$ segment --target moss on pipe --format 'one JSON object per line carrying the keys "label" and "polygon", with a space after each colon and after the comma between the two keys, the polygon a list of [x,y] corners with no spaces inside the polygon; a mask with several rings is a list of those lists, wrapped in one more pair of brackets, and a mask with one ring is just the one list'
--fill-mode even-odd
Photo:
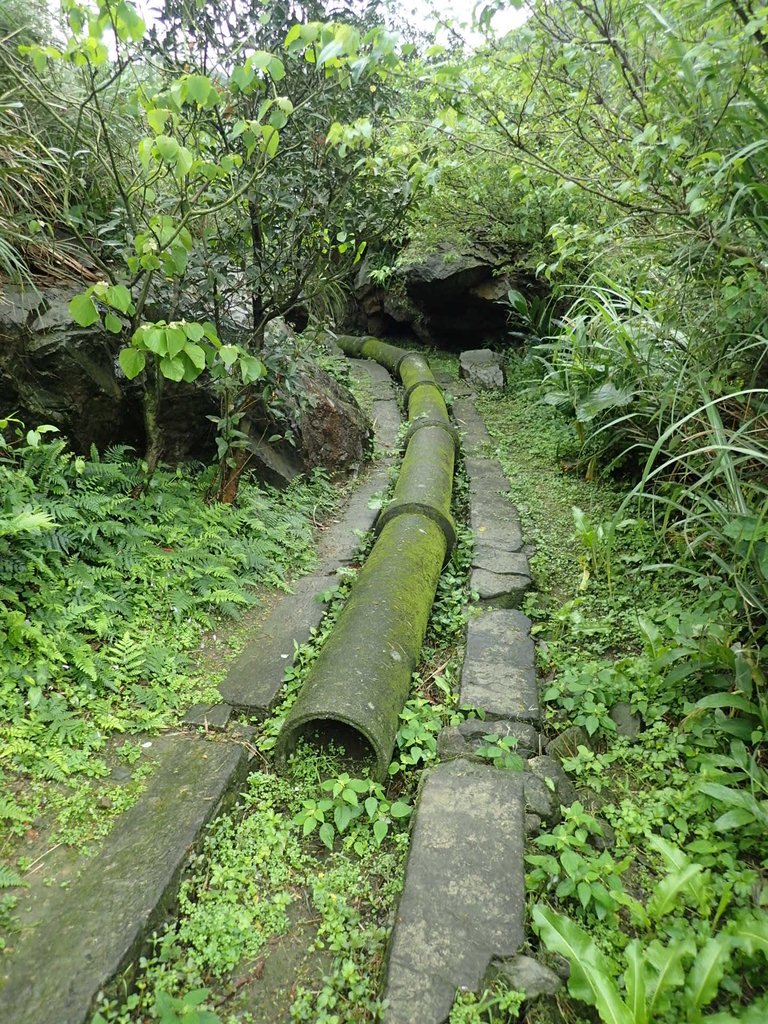
{"label": "moss on pipe", "polygon": [[456,536],[451,511],[452,482],[454,470],[455,448],[453,438],[440,426],[431,426],[417,431],[409,440],[391,502],[380,515],[376,527],[377,531],[399,515],[418,510],[438,523],[445,535],[449,554],[455,544]]}
{"label": "moss on pipe", "polygon": [[433,386],[424,386],[420,383],[411,390],[408,399],[408,412],[409,420],[413,421],[418,418],[443,419],[446,423],[450,422],[446,404],[442,392]]}
{"label": "moss on pipe", "polygon": [[375,360],[384,366],[393,374],[398,374],[400,364],[409,354],[407,350],[389,344],[374,338],[370,338],[365,340],[360,350],[363,357]]}
{"label": "moss on pipe", "polygon": [[392,754],[401,711],[409,691],[412,673],[416,668],[446,550],[445,536],[438,525],[422,514],[400,515],[385,525],[353,587],[352,592],[282,728],[276,747],[277,762],[284,763],[300,738],[320,731],[332,737],[338,724],[342,727],[341,740],[357,739],[372,756],[377,778],[384,779]]}

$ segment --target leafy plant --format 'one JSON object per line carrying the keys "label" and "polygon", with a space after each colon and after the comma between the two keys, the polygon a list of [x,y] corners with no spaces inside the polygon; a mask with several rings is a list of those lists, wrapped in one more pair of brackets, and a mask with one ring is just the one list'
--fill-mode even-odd
{"label": "leafy plant", "polygon": [[[328,779],[321,783],[320,789],[330,795],[316,800],[304,800],[302,809],[293,819],[296,825],[300,825],[304,836],[311,835],[317,828],[319,837],[329,849],[333,849],[336,834],[341,836],[353,822],[360,822],[371,828],[376,845],[380,847],[388,833],[392,818],[403,818],[411,815],[412,807],[402,800],[389,801],[381,785],[369,779],[351,778],[346,772],[333,779]],[[360,839],[353,839],[351,846],[360,847]]]}

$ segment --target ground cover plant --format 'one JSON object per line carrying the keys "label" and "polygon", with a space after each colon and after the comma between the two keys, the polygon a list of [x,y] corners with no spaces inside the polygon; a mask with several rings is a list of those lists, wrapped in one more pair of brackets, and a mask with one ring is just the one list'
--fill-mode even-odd
{"label": "ground cover plant", "polygon": [[[157,471],[150,487],[137,496],[133,491],[144,470],[133,452],[121,448],[77,457],[56,433],[44,427],[28,430],[12,419],[2,423],[0,458],[3,504],[0,516],[0,643],[1,713],[5,725],[0,743],[3,795],[0,811],[5,835],[22,834],[43,805],[65,812],[57,785],[63,786],[64,802],[88,815],[77,793],[84,779],[103,780],[110,772],[105,755],[119,737],[154,731],[178,722],[180,714],[197,701],[216,701],[215,674],[201,675],[197,663],[201,643],[211,643],[211,627],[257,605],[261,595],[305,571],[313,564],[315,527],[338,502],[338,490],[320,473],[281,492],[246,482],[236,506],[207,501],[214,470],[194,465]],[[129,762],[138,749],[129,744],[122,749]],[[111,808],[115,814],[124,806],[122,799]],[[78,835],[65,830],[68,842]]]}
{"label": "ground cover plant", "polygon": [[[669,561],[670,537],[659,537],[644,505],[626,507],[626,489],[585,480],[578,470],[579,439],[567,420],[547,405],[537,362],[511,364],[508,395],[481,404],[537,554],[532,562],[539,584],[526,609],[534,618],[549,732],[573,731],[564,766],[578,784],[579,801],[564,809],[561,823],[532,841],[527,860],[532,925],[544,950],[567,958],[572,972],[567,992],[576,1001],[560,1007],[568,1019],[588,1019],[582,1005],[592,1006],[601,1021],[756,1021],[764,1016],[768,925],[765,834],[758,825],[765,808],[763,661],[761,638],[742,617],[742,594],[704,558],[691,560],[683,539],[676,539],[679,571]],[[524,428],[530,440],[525,446],[510,441]],[[530,1019],[548,1019],[544,1009]]]}

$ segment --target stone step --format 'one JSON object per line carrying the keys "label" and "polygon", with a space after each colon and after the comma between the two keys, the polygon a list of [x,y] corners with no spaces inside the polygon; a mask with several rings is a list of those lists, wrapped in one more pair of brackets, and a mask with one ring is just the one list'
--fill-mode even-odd
{"label": "stone step", "polygon": [[534,644],[530,634],[531,621],[516,609],[490,609],[470,619],[468,626],[466,651],[460,686],[460,704],[484,710],[488,719],[509,719],[536,724],[541,720],[535,666]]}
{"label": "stone step", "polygon": [[477,991],[492,960],[513,956],[523,940],[525,894],[523,870],[524,810],[522,774],[460,759],[436,766],[426,774],[414,820],[404,888],[389,945],[384,997],[388,1005],[381,1017],[383,1024],[444,1024],[459,989]]}
{"label": "stone step", "polygon": [[0,1020],[9,1024],[83,1024],[91,1019],[95,1000],[115,977],[137,960],[152,932],[161,925],[175,898],[180,874],[190,854],[229,793],[245,779],[248,761],[244,748],[235,743],[214,742],[188,735],[177,735],[156,741],[162,757],[138,803],[122,815],[93,858],[79,858],[79,872],[65,888],[36,885],[24,900],[20,936],[0,961]]}

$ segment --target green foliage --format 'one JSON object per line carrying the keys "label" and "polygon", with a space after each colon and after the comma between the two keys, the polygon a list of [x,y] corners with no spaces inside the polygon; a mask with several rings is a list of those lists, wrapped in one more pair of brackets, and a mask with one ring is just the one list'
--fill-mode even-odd
{"label": "green foliage", "polygon": [[123,448],[87,458],[72,455],[63,441],[7,435],[0,458],[3,503],[0,512],[0,603],[3,625],[0,631],[0,703],[6,723],[1,748],[5,763],[57,781],[84,768],[92,751],[100,750],[111,732],[155,728],[203,689],[190,677],[187,653],[218,615],[234,617],[255,603],[255,589],[264,584],[283,587],[286,574],[309,567],[312,557],[311,515],[335,500],[322,477],[280,495],[245,484],[239,505],[219,508],[203,504],[209,476],[198,468],[159,472],[153,486],[139,498],[131,496],[143,470]]}
{"label": "green foliage", "polygon": [[376,846],[381,846],[388,833],[392,818],[398,819],[410,816],[413,808],[403,800],[389,801],[381,785],[369,779],[352,778],[345,772],[337,777],[323,781],[319,788],[328,796],[303,801],[302,809],[294,819],[295,824],[300,825],[304,836],[311,835],[317,828],[319,837],[328,849],[333,849],[335,834],[342,836],[350,825],[357,822],[348,844],[355,852],[362,853],[366,847],[359,837],[361,824],[371,828]]}
{"label": "green foliage", "polygon": [[505,1024],[519,1019],[518,1014],[525,999],[523,993],[497,988],[493,990],[485,990],[479,995],[470,992],[457,994],[447,1024]]}

